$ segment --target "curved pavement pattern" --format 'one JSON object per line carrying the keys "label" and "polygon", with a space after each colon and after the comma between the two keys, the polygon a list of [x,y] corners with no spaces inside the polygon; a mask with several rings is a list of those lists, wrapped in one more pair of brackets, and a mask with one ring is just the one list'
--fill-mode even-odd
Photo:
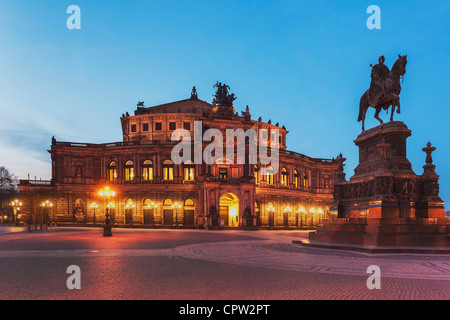
{"label": "curved pavement pattern", "polygon": [[[196,260],[212,266],[230,265],[237,270],[247,267],[268,270],[272,276],[277,270],[290,275],[311,275],[336,276],[336,283],[344,279],[359,279],[358,284],[368,278],[367,268],[372,265],[380,266],[382,279],[387,278],[397,281],[414,291],[420,292],[422,283],[427,283],[427,292],[436,292],[438,299],[450,299],[450,290],[441,288],[449,288],[450,274],[450,255],[402,254],[372,254],[303,247],[291,243],[296,240],[307,238],[307,232],[297,231],[265,231],[261,230],[256,232],[240,231],[170,230],[139,230],[115,229],[113,238],[102,238],[98,229],[67,229],[60,228],[43,232],[6,234],[0,235],[0,268],[11,267],[11,263],[29,261],[36,259],[48,261],[51,270],[51,261],[92,258],[102,261],[104,257],[132,261],[154,258],[163,259],[172,258],[173,264],[164,265],[164,268],[179,268],[179,264],[191,264],[197,268]],[[200,294],[191,296],[196,299],[204,297]],[[11,297],[5,291],[2,296]],[[14,281],[11,275],[6,280]],[[313,280],[310,288],[315,289]],[[187,291],[186,296],[191,297]]]}

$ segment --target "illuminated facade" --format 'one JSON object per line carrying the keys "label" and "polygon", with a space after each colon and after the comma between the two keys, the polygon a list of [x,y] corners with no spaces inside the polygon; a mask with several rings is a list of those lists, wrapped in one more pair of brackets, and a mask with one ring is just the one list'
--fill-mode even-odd
{"label": "illuminated facade", "polygon": [[[326,217],[331,203],[335,176],[339,163],[332,159],[316,159],[286,150],[286,136],[288,132],[284,127],[252,119],[248,108],[239,115],[232,106],[218,107],[200,100],[194,95],[188,99],[148,108],[139,103],[134,115],[124,114],[121,118],[123,141],[111,143],[97,144],[53,141],[50,152],[52,163],[52,181],[38,181],[20,180],[20,196],[23,203],[22,212],[34,223],[48,219],[55,222],[100,223],[104,221],[104,214],[107,204],[111,215],[111,221],[117,225],[133,225],[161,227],[209,227],[211,214],[220,216],[219,223],[225,227],[242,227],[251,224],[258,227],[289,228],[310,227],[319,223]],[[277,171],[269,165],[232,162],[228,164],[225,158],[210,165],[203,162],[199,164],[191,160],[178,165],[174,163],[171,154],[178,141],[171,141],[172,133],[180,128],[193,137],[200,121],[202,134],[211,127],[224,132],[228,129],[252,129],[258,133],[258,142],[269,148],[276,141],[279,146],[279,167]],[[107,185],[117,194],[107,201],[98,196],[98,191]],[[39,203],[49,200],[54,204],[44,215]],[[211,141],[201,141],[202,152]],[[250,222],[244,223],[243,217],[251,217]],[[246,151],[249,144],[246,139]]]}

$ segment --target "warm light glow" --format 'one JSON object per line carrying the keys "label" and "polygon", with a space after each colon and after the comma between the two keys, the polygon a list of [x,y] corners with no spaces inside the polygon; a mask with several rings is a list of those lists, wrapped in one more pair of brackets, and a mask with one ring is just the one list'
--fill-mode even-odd
{"label": "warm light glow", "polygon": [[305,209],[302,205],[302,207],[300,207],[299,211],[303,213],[307,211]]}
{"label": "warm light glow", "polygon": [[323,211],[320,207],[317,212],[320,214],[324,213],[323,212]]}
{"label": "warm light glow", "polygon": [[317,211],[313,208],[311,208],[310,211],[310,213],[314,213]]}

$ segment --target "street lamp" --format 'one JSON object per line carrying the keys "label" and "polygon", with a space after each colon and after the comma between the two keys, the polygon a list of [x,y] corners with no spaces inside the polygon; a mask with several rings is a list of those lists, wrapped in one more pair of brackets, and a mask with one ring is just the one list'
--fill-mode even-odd
{"label": "street lamp", "polygon": [[[151,223],[153,227],[154,225],[154,213],[158,206],[153,202],[150,203],[152,204],[148,204],[147,207],[148,210],[152,210],[152,214],[150,215],[151,219]],[[146,219],[144,215],[144,222],[146,224],[149,222],[145,220]]]}
{"label": "street lamp", "polygon": [[112,236],[111,230],[111,226],[109,216],[109,212],[110,202],[111,198],[115,197],[116,193],[116,192],[112,190],[111,191],[109,187],[104,187],[106,188],[101,189],[98,194],[102,199],[106,199],[108,204],[107,205],[105,211],[105,223],[103,236]]}
{"label": "street lamp", "polygon": [[43,208],[43,213],[41,221],[41,227],[42,229],[43,219],[44,219],[43,215],[45,214],[46,218],[45,217],[47,225],[49,224],[49,208],[51,208],[53,207],[53,203],[48,200],[47,200],[43,202],[42,202],[40,206]]}
{"label": "street lamp", "polygon": [[97,223],[96,222],[96,210],[98,207],[98,203],[97,205],[94,201],[91,205],[91,209],[92,208],[94,213],[93,216],[93,224]]}
{"label": "street lamp", "polygon": [[267,208],[267,210],[269,214],[269,228],[273,227],[274,221],[273,222],[275,209],[274,207],[271,203]]}
{"label": "street lamp", "polygon": [[175,210],[176,221],[175,222],[175,226],[178,227],[178,216],[177,212],[179,212],[176,210],[182,207],[180,203],[179,205],[176,201],[176,203],[172,205],[172,208],[176,209]]}
{"label": "street lamp", "polygon": [[[126,211],[125,221],[126,223],[130,222],[131,226],[133,222],[133,211],[132,211],[135,207],[135,204],[131,201],[127,203],[125,207]],[[130,220],[127,219],[129,219],[127,211],[130,210],[131,210],[131,214]]]}
{"label": "street lamp", "polygon": [[292,210],[289,206],[289,204],[284,210],[285,215],[284,219],[285,219],[284,223],[285,221],[285,227],[289,227],[289,214]]}
{"label": "street lamp", "polygon": [[300,228],[303,229],[303,217],[306,211],[304,207],[302,205],[299,210],[300,214]]}
{"label": "street lamp", "polygon": [[[13,222],[17,223],[16,224],[17,226],[18,222],[16,219],[16,216],[20,210],[21,207],[23,203],[16,199],[9,204],[13,207],[14,212],[13,213]],[[20,217],[19,215],[18,219]]]}

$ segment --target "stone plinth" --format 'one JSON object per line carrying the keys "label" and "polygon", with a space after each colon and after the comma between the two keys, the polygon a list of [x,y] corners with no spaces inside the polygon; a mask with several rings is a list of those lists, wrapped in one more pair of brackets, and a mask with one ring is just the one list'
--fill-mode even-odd
{"label": "stone plinth", "polygon": [[354,142],[359,147],[359,164],[355,169],[355,173],[348,182],[338,172],[334,192],[334,201],[330,217],[314,232],[310,234],[310,240],[306,244],[319,246],[366,249],[370,251],[417,252],[418,248],[423,252],[450,251],[450,242],[449,229],[446,223],[443,201],[439,197],[439,176],[435,173],[431,153],[436,149],[429,144],[423,149],[427,154],[426,164],[422,175],[414,174],[406,155],[406,140],[412,133],[403,122],[396,121],[377,126],[360,134]]}

